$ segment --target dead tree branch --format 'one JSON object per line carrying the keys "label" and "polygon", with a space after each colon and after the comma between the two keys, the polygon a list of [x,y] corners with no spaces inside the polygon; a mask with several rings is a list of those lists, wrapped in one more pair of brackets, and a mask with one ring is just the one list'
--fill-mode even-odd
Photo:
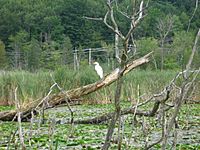
{"label": "dead tree branch", "polygon": [[189,70],[191,67],[192,62],[197,48],[197,44],[200,36],[200,29],[199,29],[196,37],[195,40],[194,44],[191,55],[190,56],[188,63],[186,66],[186,70]]}
{"label": "dead tree branch", "polygon": [[188,32],[190,28],[191,22],[195,15],[198,8],[198,1],[200,0],[196,0],[195,7],[195,8],[191,17],[188,22],[187,32]]}
{"label": "dead tree branch", "polygon": [[[167,124],[167,129],[163,139],[162,149],[164,149],[162,150],[166,149],[166,145],[168,137],[171,131],[174,124],[175,124],[175,120],[178,114],[182,104],[184,100],[188,94],[190,87],[191,89],[192,83],[194,83],[195,82],[197,77],[199,74],[200,70],[198,70],[198,72],[196,74],[193,78],[191,82],[189,82],[189,85],[187,79],[184,81],[181,87],[181,93],[177,99],[175,103],[174,111],[170,120],[169,121],[168,126]],[[186,71],[188,71],[187,69]]]}
{"label": "dead tree branch", "polygon": [[24,140],[22,128],[21,121],[21,116],[20,103],[17,97],[17,89],[18,89],[16,86],[15,92],[14,96],[15,94],[15,103],[17,110],[17,116],[18,126],[18,130],[20,141],[21,147],[22,145],[22,150],[25,150],[26,148],[25,143],[24,145]]}
{"label": "dead tree branch", "polygon": [[[66,103],[65,96],[66,93],[69,96],[68,99],[69,101],[69,97],[72,101],[75,99],[78,99],[83,96],[87,95],[98,90],[111,84],[117,80],[119,78],[118,73],[120,71],[118,68],[116,69],[106,76],[101,80],[91,84],[86,85],[82,87],[77,88],[66,91],[64,91],[65,94],[62,93],[64,92],[61,92],[57,94],[50,95],[48,99],[48,107],[44,109],[46,109],[50,107],[54,107],[57,105],[64,103]],[[28,104],[21,107],[22,119],[22,121],[27,121],[30,117],[31,119],[31,112],[33,109],[34,111],[36,107],[40,107],[42,105],[42,101],[44,101],[44,98],[33,101],[33,102]],[[150,61],[150,57],[152,53],[152,52],[136,60],[129,62],[124,69],[123,75],[125,75],[132,70],[137,67],[144,64],[149,62]],[[11,111],[6,111],[0,112],[0,120],[5,121],[11,121],[17,113],[17,111],[15,110],[9,110]]]}
{"label": "dead tree branch", "polygon": [[71,118],[71,125],[73,125],[74,119],[74,113],[68,101],[71,101],[70,97],[66,94],[68,93],[65,93],[65,92],[58,84],[52,76],[51,74],[52,81],[53,79],[54,85],[55,83],[58,89],[59,89],[61,93],[65,94],[65,97],[64,98],[68,108],[70,112]]}
{"label": "dead tree branch", "polygon": [[[133,106],[130,108],[126,108],[122,110],[121,111],[121,115],[133,114],[135,115],[149,117],[154,117],[156,114],[158,110],[161,103],[165,103],[170,99],[170,95],[173,90],[176,89],[177,89],[176,81],[184,74],[185,74],[186,70],[182,72],[180,72],[171,80],[167,86],[165,86],[161,92],[157,94],[153,94],[150,98],[138,104]],[[114,114],[114,112],[111,112],[91,119],[83,120],[77,120],[73,122],[76,124],[97,124],[105,122],[109,120]],[[154,102],[154,104],[151,110],[147,111],[142,111],[138,108],[151,102]],[[164,109],[167,111],[175,107],[175,105],[170,105],[164,104],[168,107]],[[193,71],[189,71],[189,73],[195,73],[197,74],[200,70],[197,70]],[[181,93],[179,92],[178,94],[180,95]],[[174,99],[176,99],[175,97]]]}
{"label": "dead tree branch", "polygon": [[142,0],[140,4],[139,13],[138,12],[139,15],[136,21],[134,16],[135,14],[132,15],[131,20],[131,27],[128,32],[125,38],[125,41],[129,39],[131,35],[131,34],[140,21],[143,17],[143,5],[144,1]]}
{"label": "dead tree branch", "polygon": [[174,126],[175,122],[175,120],[180,110],[182,104],[189,94],[189,92],[193,84],[196,80],[200,72],[200,67],[199,69],[192,78],[191,80],[189,74],[189,73],[192,61],[193,61],[195,50],[196,52],[196,47],[200,34],[200,30],[199,30],[196,36],[196,37],[193,49],[192,50],[192,54],[191,52],[190,58],[186,67],[185,73],[184,80],[181,86],[181,90],[180,94],[176,99],[175,103],[174,112],[173,112],[171,117],[167,125],[167,129],[163,139],[162,148],[162,150],[165,150],[166,148],[168,138],[173,126]]}

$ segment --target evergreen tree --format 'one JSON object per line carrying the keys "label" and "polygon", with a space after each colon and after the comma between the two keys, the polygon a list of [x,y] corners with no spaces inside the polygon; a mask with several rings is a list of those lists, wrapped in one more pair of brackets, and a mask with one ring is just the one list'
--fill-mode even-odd
{"label": "evergreen tree", "polygon": [[32,39],[30,42],[30,43],[27,48],[28,48],[28,53],[27,51],[28,55],[28,69],[32,71],[34,71],[38,69],[39,69],[40,65],[41,52],[41,48],[39,43],[40,42],[35,39]]}
{"label": "evergreen tree", "polygon": [[64,37],[62,45],[62,55],[63,53],[62,58],[62,64],[64,64],[65,65],[73,62],[73,47],[70,39],[67,35],[66,37]]}

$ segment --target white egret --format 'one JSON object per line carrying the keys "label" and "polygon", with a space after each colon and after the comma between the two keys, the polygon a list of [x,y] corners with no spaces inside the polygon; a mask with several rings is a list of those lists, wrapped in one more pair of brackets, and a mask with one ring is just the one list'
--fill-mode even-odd
{"label": "white egret", "polygon": [[100,77],[102,80],[103,76],[103,70],[101,66],[100,66],[98,62],[94,62],[93,64],[95,65],[95,69],[97,73]]}

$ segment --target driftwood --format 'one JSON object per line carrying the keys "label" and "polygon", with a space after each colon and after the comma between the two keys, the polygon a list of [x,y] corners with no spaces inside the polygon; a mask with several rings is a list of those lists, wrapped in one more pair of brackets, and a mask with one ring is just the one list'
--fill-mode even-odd
{"label": "driftwood", "polygon": [[[135,68],[143,64],[148,63],[152,52],[140,58],[130,62],[121,70],[117,68],[118,69],[116,69],[106,76],[101,80],[91,84],[86,85],[82,87],[77,88],[56,94],[52,95],[48,95],[45,99],[40,99],[33,101],[33,102],[26,105],[22,106],[20,111],[22,115],[21,117],[22,121],[27,121],[27,119],[31,118],[31,111],[32,111],[36,112],[36,108],[41,107],[44,102],[44,101],[48,104],[42,107],[45,107],[42,109],[46,109],[50,107],[53,107],[62,103],[66,103],[66,97],[68,97],[68,100],[78,99],[79,98],[86,95],[96,91],[111,84],[116,81],[119,77],[119,71],[123,71],[123,75],[127,74],[129,72]],[[17,113],[17,110],[10,110],[12,111],[8,111],[0,112],[0,120],[5,121],[11,121],[16,118],[15,117]]]}

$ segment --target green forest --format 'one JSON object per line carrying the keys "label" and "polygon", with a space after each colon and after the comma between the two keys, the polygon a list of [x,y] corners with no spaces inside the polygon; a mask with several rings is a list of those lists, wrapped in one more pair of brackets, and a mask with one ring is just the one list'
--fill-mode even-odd
{"label": "green forest", "polygon": [[0,0],[0,149],[44,150],[63,150],[67,149],[80,150],[133,150],[137,149],[146,150],[154,149],[171,150],[195,150],[200,149],[200,117],[199,113],[200,107],[200,13],[200,0]]}
{"label": "green forest", "polygon": [[[105,63],[107,57],[115,62],[113,46],[114,44],[114,33],[101,21],[88,19],[85,17],[99,18],[103,18],[107,9],[105,0],[22,0],[0,0],[0,70],[6,70],[21,69],[31,71],[35,71],[39,69],[46,69],[51,70],[64,65],[73,66],[74,60],[74,52],[78,49],[78,55],[81,65],[87,65],[88,54],[84,49],[93,48],[104,48],[106,53],[93,49],[92,59],[96,59]],[[189,57],[195,35],[200,25],[200,8],[195,9],[195,0],[150,0],[148,8],[145,11],[145,16],[137,27],[134,32],[134,37],[137,47],[137,58],[153,50],[155,61],[147,66],[152,69],[175,69],[184,67]],[[118,10],[128,13],[131,11],[129,6],[132,0],[118,0],[118,9],[115,10],[114,14],[117,19],[121,32],[126,33],[130,26],[130,21],[121,14]],[[200,59],[198,59],[200,52],[195,56],[194,64],[200,64]],[[164,49],[164,58],[163,65],[160,64],[161,60],[161,49]],[[162,35],[169,31],[164,39]],[[135,4],[139,5],[139,1]]]}

